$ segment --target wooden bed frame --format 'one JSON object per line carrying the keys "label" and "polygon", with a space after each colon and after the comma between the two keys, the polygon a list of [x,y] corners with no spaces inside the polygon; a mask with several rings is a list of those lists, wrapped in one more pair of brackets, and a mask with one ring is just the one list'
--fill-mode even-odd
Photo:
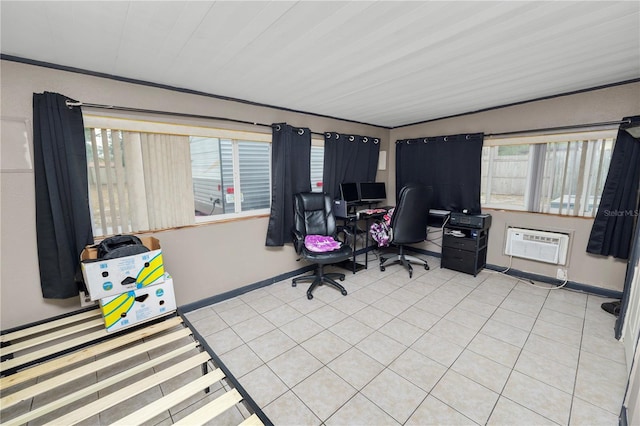
{"label": "wooden bed frame", "polygon": [[[173,424],[194,425],[208,423],[233,406],[237,407],[244,419],[240,424],[244,426],[261,425],[271,423],[208,346],[199,342],[200,336],[190,329],[183,319],[174,312],[154,321],[114,333],[106,333],[100,309],[93,308],[18,329],[1,333],[0,392],[0,409],[2,413],[2,425],[19,425],[34,421],[54,425],[70,425],[84,421],[143,392],[194,369],[201,371],[200,377],[116,421],[117,425],[143,424],[157,417],[171,408],[195,398],[200,398],[214,385],[227,391]],[[48,403],[13,416],[3,414],[16,405],[104,369],[148,353],[149,360],[60,397]],[[118,390],[75,408],[64,408],[104,389],[119,386]],[[132,382],[132,376],[150,370],[154,373]],[[49,419],[54,411],[62,414],[54,419]],[[46,415],[45,419],[36,420]]]}

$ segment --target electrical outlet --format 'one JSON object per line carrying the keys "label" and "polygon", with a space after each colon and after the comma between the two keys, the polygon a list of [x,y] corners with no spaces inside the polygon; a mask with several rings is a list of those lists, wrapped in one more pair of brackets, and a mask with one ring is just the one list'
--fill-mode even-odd
{"label": "electrical outlet", "polygon": [[563,281],[567,279],[567,270],[562,268],[558,268],[557,270],[557,274],[556,278]]}
{"label": "electrical outlet", "polygon": [[97,301],[92,301],[88,293],[83,292],[85,291],[80,291],[80,295],[79,293],[81,307],[86,307],[95,305]]}

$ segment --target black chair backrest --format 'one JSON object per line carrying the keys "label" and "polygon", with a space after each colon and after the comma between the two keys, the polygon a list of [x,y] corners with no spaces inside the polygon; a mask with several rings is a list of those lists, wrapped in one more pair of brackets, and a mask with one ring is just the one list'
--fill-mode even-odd
{"label": "black chair backrest", "polygon": [[336,230],[336,222],[332,210],[332,205],[331,198],[327,195],[323,193],[317,193],[308,192],[304,193],[299,193],[294,195],[294,228],[304,236],[309,235],[324,235],[335,236]]}
{"label": "black chair backrest", "polygon": [[430,186],[414,184],[409,184],[401,189],[398,203],[395,209],[391,220],[392,236],[392,242],[396,244],[408,244],[420,242],[426,240],[427,234],[427,225],[433,190]]}

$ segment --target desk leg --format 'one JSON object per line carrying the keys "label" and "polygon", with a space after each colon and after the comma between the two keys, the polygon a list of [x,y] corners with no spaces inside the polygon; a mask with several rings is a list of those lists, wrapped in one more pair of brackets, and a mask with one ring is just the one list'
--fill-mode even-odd
{"label": "desk leg", "polygon": [[357,221],[353,223],[355,224],[352,228],[353,238],[352,251],[353,249],[352,260],[352,271],[354,275],[356,272],[356,260],[357,240]]}
{"label": "desk leg", "polygon": [[[357,239],[357,220],[352,227],[345,221],[344,226],[349,228],[353,234],[352,239],[352,244],[353,252],[351,260],[344,261],[339,264],[338,265],[348,270],[351,270],[353,274],[354,274],[360,270],[365,268],[365,265],[360,264],[356,263]],[[345,242],[349,241],[347,239]]]}
{"label": "desk leg", "polygon": [[368,245],[369,225],[369,219],[368,217],[365,221],[365,269],[368,269]]}

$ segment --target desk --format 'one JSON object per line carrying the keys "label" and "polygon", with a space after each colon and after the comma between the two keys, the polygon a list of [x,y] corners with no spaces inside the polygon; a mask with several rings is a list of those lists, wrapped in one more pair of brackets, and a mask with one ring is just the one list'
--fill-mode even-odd
{"label": "desk", "polygon": [[[369,245],[368,241],[370,222],[371,219],[381,219],[387,212],[366,213],[362,211],[358,213],[344,216],[336,215],[336,219],[344,221],[344,228],[349,229],[352,234],[352,240],[353,256],[351,260],[342,262],[337,265],[342,267],[355,273],[363,269],[368,269],[368,251]],[[365,221],[365,241],[364,245],[365,255],[365,265],[356,262],[357,242],[358,229],[357,224],[358,221]],[[429,226],[433,226],[438,228],[442,228],[448,220],[450,211],[438,210],[433,209],[429,211]],[[391,209],[391,206],[387,206],[385,210]]]}
{"label": "desk", "polygon": [[368,239],[370,226],[369,223],[370,219],[381,219],[388,211],[388,209],[383,209],[386,211],[369,213],[361,212],[358,215],[358,220],[365,220],[365,232],[366,232],[364,248],[365,250],[365,264],[364,268],[368,270],[368,247],[369,249]]}
{"label": "desk", "polygon": [[443,228],[446,223],[449,219],[449,216],[451,212],[446,210],[430,209],[429,211],[428,226],[438,228]]}
{"label": "desk", "polygon": [[[368,213],[360,212],[356,214],[349,214],[346,216],[340,216],[336,215],[336,219],[344,221],[344,226],[352,235],[352,241],[353,255],[352,260],[345,261],[338,264],[336,264],[355,273],[360,270],[368,268],[368,241],[370,220],[382,218],[387,211],[382,212]],[[357,241],[358,229],[357,225],[358,221],[365,221],[365,229],[361,232],[365,232],[365,241],[363,249],[365,250],[365,265],[356,262],[357,248]]]}
{"label": "desk", "polygon": [[[357,228],[358,215],[354,214],[349,214],[346,216],[337,216],[336,214],[336,219],[344,221],[343,227],[349,230],[348,232],[352,233],[352,247],[353,251],[352,260],[343,261],[337,264],[336,265],[352,271],[355,275],[356,272],[365,268],[365,265],[360,264],[356,262],[356,249],[358,229]],[[347,231],[343,231],[345,232],[345,238],[347,235]]]}

